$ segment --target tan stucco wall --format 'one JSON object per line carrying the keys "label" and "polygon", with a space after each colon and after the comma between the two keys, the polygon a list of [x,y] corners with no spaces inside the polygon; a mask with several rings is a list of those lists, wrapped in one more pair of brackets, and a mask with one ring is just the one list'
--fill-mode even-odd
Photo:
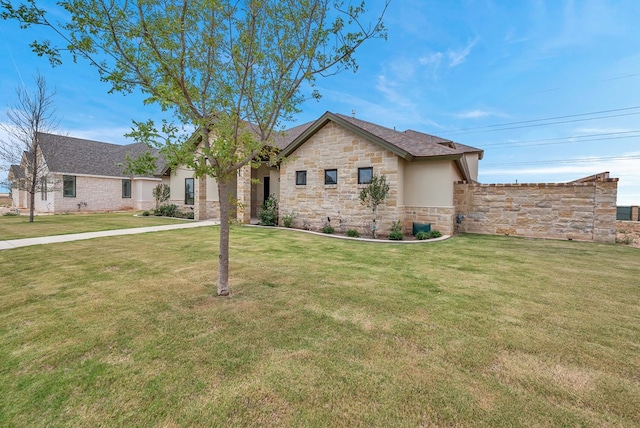
{"label": "tan stucco wall", "polygon": [[[327,221],[327,217],[331,218],[331,225],[338,229],[354,228],[369,234],[371,217],[370,210],[361,204],[359,197],[360,189],[366,186],[357,184],[358,167],[372,167],[375,175],[385,174],[390,185],[390,189],[387,202],[379,207],[378,221],[380,233],[388,233],[392,221],[399,219],[398,201],[398,157],[391,152],[358,136],[346,129],[330,122],[290,155],[287,161],[280,166],[280,197],[279,202],[281,215],[295,212],[299,215],[294,222],[295,227],[302,227],[304,223],[316,230],[321,229]],[[324,185],[324,169],[338,169],[338,181],[337,185]],[[307,170],[307,185],[301,186],[295,185],[295,172],[299,170]]]}
{"label": "tan stucco wall", "polygon": [[162,180],[158,178],[147,178],[137,177],[132,179],[132,198],[135,210],[149,210],[155,208],[155,199],[153,196],[153,190],[157,185],[161,184]]}
{"label": "tan stucco wall", "polygon": [[490,185],[459,183],[455,185],[456,211],[466,216],[461,225],[460,232],[491,234],[502,234],[527,237],[583,240],[601,242],[615,242],[617,184],[616,180],[603,182],[571,183],[549,183]]}
{"label": "tan stucco wall", "polygon": [[436,207],[453,207],[453,184],[459,179],[451,160],[430,161],[426,160],[405,162],[404,171],[404,205],[409,206]]}
{"label": "tan stucco wall", "polygon": [[478,180],[478,175],[479,155],[476,153],[467,153],[463,155],[466,160],[471,178],[471,180],[476,181]]}
{"label": "tan stucco wall", "polygon": [[219,201],[219,197],[217,184],[216,180],[211,177],[207,177],[206,179],[207,193],[206,191],[207,197],[207,201],[217,202]]}
{"label": "tan stucco wall", "polygon": [[[174,204],[178,206],[184,206],[185,192],[185,179],[194,177],[192,171],[184,167],[176,167],[170,174],[168,184],[165,180],[164,182],[169,185],[170,189],[170,199],[166,202]],[[198,185],[194,182],[194,186]]]}

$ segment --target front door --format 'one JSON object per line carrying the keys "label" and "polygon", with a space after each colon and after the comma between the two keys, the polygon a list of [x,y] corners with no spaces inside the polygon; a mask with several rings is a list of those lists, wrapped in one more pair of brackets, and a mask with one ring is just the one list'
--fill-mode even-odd
{"label": "front door", "polygon": [[270,177],[263,177],[263,202],[267,200],[270,194]]}

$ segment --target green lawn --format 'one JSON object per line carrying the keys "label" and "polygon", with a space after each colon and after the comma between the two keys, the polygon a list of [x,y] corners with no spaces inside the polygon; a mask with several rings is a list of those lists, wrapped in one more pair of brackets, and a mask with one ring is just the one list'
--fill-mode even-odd
{"label": "green lawn", "polygon": [[231,238],[232,298],[214,298],[218,227],[209,227],[6,250],[0,253],[0,426],[466,426],[470,427],[559,426],[637,426],[640,416],[640,250],[622,246],[470,235],[423,245],[375,244],[339,240],[289,231],[234,227]]}
{"label": "green lawn", "polygon": [[0,216],[0,240],[7,240],[36,237],[108,230],[173,224],[184,221],[172,218],[151,216],[145,217],[134,217],[134,212],[121,212],[119,213],[78,214],[43,215],[36,216],[33,223],[28,223],[28,216]]}

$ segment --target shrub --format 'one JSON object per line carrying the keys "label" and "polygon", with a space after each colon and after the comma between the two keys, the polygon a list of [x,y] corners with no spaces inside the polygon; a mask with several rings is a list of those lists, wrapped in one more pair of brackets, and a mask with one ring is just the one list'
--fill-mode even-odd
{"label": "shrub", "polygon": [[8,211],[4,213],[3,212],[3,216],[17,216],[20,214],[13,211]]}
{"label": "shrub", "polygon": [[397,221],[393,221],[391,227],[391,232],[402,232],[402,225],[400,221],[398,219]]}
{"label": "shrub", "polygon": [[294,219],[297,217],[297,213],[293,212],[289,213],[291,214],[284,215],[282,219],[283,221],[283,225],[288,228],[291,228],[293,224]]}
{"label": "shrub", "polygon": [[195,216],[194,212],[187,212],[186,214],[186,218],[189,219],[194,219],[195,217]]}
{"label": "shrub", "polygon": [[167,201],[170,197],[170,187],[165,184],[159,184],[152,190],[152,194],[156,202],[156,207],[159,207],[162,203]]}
{"label": "shrub", "polygon": [[178,217],[181,213],[177,206],[174,204],[166,204],[160,206],[160,209],[163,216],[172,217]]}
{"label": "shrub", "polygon": [[392,231],[389,235],[389,239],[392,240],[403,240],[403,236],[402,232],[396,231]]}
{"label": "shrub", "polygon": [[277,201],[274,195],[270,195],[264,202],[259,213],[260,224],[266,226],[276,226],[278,222]]}
{"label": "shrub", "polygon": [[419,231],[421,232],[416,233],[415,238],[418,240],[424,240],[429,239],[428,233],[423,231]]}
{"label": "shrub", "polygon": [[166,204],[162,205],[154,210],[154,215],[156,216],[175,217],[180,218],[182,217],[182,213],[175,204]]}
{"label": "shrub", "polygon": [[149,216],[150,214],[150,212],[148,211],[143,211],[142,215],[145,216]]}
{"label": "shrub", "polygon": [[348,229],[346,232],[346,236],[355,238],[359,238],[360,237],[360,233],[357,230],[353,229]]}
{"label": "shrub", "polygon": [[429,239],[437,238],[442,236],[441,232],[437,230],[431,230],[431,231],[427,233]]}
{"label": "shrub", "polygon": [[328,234],[333,234],[335,230],[332,226],[327,224],[323,227],[322,232]]}

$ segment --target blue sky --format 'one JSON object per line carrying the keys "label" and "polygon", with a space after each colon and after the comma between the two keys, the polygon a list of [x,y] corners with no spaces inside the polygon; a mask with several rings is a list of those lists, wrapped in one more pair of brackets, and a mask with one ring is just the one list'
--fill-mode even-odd
{"label": "blue sky", "polygon": [[[568,181],[604,171],[619,179],[618,205],[640,204],[640,0],[460,1],[392,0],[385,17],[389,40],[372,40],[357,53],[359,70],[317,80],[317,88],[324,97],[319,101],[307,101],[295,125],[316,119],[325,111],[348,114],[355,110],[356,117],[398,130],[415,129],[486,150],[481,164],[479,180],[484,183],[543,182]],[[162,116],[157,108],[143,105],[139,95],[107,94],[109,87],[98,80],[96,71],[84,63],[74,64],[69,58],[61,67],[51,68],[47,60],[31,53],[27,44],[39,34],[34,30],[21,30],[12,22],[0,21],[0,52],[3,58],[0,74],[2,111],[14,102],[16,87],[24,83],[31,88],[36,70],[45,76],[49,85],[56,88],[57,115],[61,120],[59,131],[72,136],[122,144],[129,143],[122,135],[130,130],[132,120],[139,121]],[[383,0],[366,1],[372,13],[382,8]]]}

